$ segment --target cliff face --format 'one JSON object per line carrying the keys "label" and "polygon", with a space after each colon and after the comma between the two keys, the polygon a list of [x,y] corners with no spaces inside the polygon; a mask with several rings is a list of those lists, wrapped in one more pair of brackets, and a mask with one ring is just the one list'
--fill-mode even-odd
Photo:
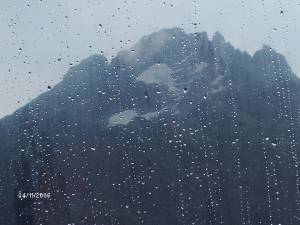
{"label": "cliff face", "polygon": [[[1,154],[0,173],[0,224],[14,225],[35,224],[63,225],[68,224],[120,224],[124,225],[155,224],[167,225],[172,224],[297,224],[300,217],[298,207],[300,196],[298,159],[299,149],[300,81],[292,72],[284,57],[267,45],[252,56],[236,49],[218,33],[210,41],[205,33],[186,34],[180,28],[162,30],[143,38],[129,50],[120,52],[110,63],[102,56],[92,56],[69,70],[62,82],[10,116],[0,120],[0,150]],[[18,191],[50,193],[51,198],[19,200],[17,196]]]}

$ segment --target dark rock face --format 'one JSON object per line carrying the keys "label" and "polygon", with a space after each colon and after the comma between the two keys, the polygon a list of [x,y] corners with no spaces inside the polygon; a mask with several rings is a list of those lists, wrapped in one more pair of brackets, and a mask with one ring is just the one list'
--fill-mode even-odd
{"label": "dark rock face", "polygon": [[[13,114],[0,120],[0,150],[1,154],[0,173],[0,224],[12,225],[39,224],[57,225],[74,224],[166,225],[201,224],[213,225],[260,224],[298,224],[300,219],[299,209],[300,197],[298,156],[299,152],[300,82],[290,69],[284,57],[266,45],[253,56],[235,49],[218,32],[211,42],[205,33],[187,34],[176,28],[163,30],[145,37],[128,51],[123,51],[109,63],[103,56],[92,56],[71,69],[65,76],[62,82]],[[19,193],[33,192],[50,193],[51,198],[29,199],[18,199]]]}

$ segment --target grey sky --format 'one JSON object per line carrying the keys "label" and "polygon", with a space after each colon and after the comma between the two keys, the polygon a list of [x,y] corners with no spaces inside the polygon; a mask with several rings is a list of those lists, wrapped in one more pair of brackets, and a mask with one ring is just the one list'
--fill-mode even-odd
{"label": "grey sky", "polygon": [[[295,73],[300,74],[300,64],[298,60],[300,56],[299,38],[300,34],[300,4],[298,0],[178,0],[171,1],[167,0],[81,0],[1,0],[0,15],[0,69],[1,73],[0,86],[0,118],[12,112],[42,92],[46,91],[48,86],[59,82],[63,74],[67,71],[71,64],[75,64],[82,59],[92,54],[103,52],[109,59],[121,49],[127,48],[135,42],[142,36],[166,27],[183,27],[187,32],[202,31],[207,31],[210,36],[218,29],[235,47],[248,51],[252,54],[261,47],[263,43],[267,43],[286,56]],[[192,23],[197,23],[196,29]]]}

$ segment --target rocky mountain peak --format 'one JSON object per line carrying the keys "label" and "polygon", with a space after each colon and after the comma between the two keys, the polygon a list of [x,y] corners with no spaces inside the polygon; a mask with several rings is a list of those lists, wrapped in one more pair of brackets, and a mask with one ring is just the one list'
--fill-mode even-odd
{"label": "rocky mountain peak", "polygon": [[[0,221],[9,221],[7,225],[25,224],[26,218],[36,221],[48,221],[48,225],[65,224],[118,224],[127,225],[232,224],[245,224],[248,220],[253,224],[269,224],[271,211],[274,224],[298,224],[290,215],[300,216],[296,202],[297,194],[298,164],[296,160],[300,147],[299,99],[300,87],[299,79],[290,79],[293,75],[283,56],[266,46],[251,56],[236,49],[218,32],[210,41],[205,33],[187,34],[180,29],[174,28],[159,31],[144,37],[129,50],[120,52],[109,64],[104,56],[92,56],[70,69],[62,82],[12,115],[0,120],[0,175],[1,181],[0,196]],[[39,199],[41,204],[18,200],[16,193],[29,191],[38,193],[42,191],[51,192],[51,205],[48,199]],[[25,211],[29,213],[24,216],[17,212]]]}

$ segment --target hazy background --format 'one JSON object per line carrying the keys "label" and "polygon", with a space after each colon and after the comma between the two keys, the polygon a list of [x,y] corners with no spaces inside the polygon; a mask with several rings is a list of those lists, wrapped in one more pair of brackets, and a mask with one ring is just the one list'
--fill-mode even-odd
{"label": "hazy background", "polygon": [[207,31],[210,37],[218,29],[235,47],[248,51],[252,54],[261,47],[263,43],[267,43],[286,56],[295,73],[300,74],[300,64],[298,60],[300,56],[299,38],[300,34],[300,2],[296,0],[253,0],[249,1],[233,0],[178,0],[174,1],[152,0],[103,0],[99,1],[85,0],[1,0],[0,7],[0,69],[1,73],[0,86],[0,118],[12,112],[32,99],[42,92],[47,91],[48,85],[52,86],[61,80],[62,76],[70,67],[89,55],[103,52],[106,57],[110,58],[123,48],[128,48],[142,36],[166,27],[182,27],[188,32]]}

